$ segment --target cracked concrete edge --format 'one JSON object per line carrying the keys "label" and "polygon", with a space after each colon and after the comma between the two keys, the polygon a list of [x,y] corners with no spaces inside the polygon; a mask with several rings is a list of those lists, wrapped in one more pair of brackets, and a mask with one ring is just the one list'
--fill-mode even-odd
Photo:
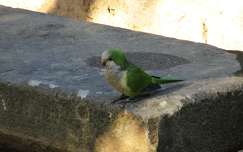
{"label": "cracked concrete edge", "polygon": [[[148,135],[150,144],[153,145],[153,151],[169,151],[171,152],[195,150],[205,152],[213,148],[215,151],[220,152],[224,149],[233,150],[242,149],[242,138],[243,136],[241,127],[242,125],[242,118],[243,114],[241,111],[242,105],[241,101],[243,96],[243,78],[234,76],[230,77],[202,80],[194,82],[185,82],[185,87],[181,88],[174,92],[143,100],[140,104],[133,104],[128,106],[126,109],[142,119],[146,126],[146,131]],[[236,107],[235,111],[231,111],[231,107]],[[226,136],[227,140],[221,137]],[[213,134],[207,134],[213,131]],[[190,140],[194,138],[197,141]],[[187,142],[191,143],[189,147]],[[221,134],[224,132],[226,135]],[[220,125],[222,122],[224,125]],[[222,128],[218,128],[219,125]]]}
{"label": "cracked concrete edge", "polygon": [[157,95],[151,98],[145,99],[137,104],[137,103],[129,105],[127,107],[129,111],[141,117],[146,121],[151,118],[159,117],[165,115],[172,115],[179,111],[182,107],[188,104],[200,103],[203,99],[210,99],[217,98],[221,94],[225,94],[230,92],[234,92],[236,90],[243,91],[243,77],[232,76],[232,77],[217,78],[207,79],[195,81],[188,81],[180,83],[183,87],[179,88],[175,91],[170,92],[164,95]]}
{"label": "cracked concrete edge", "polygon": [[[134,150],[141,147],[140,151],[156,151],[160,139],[158,133],[159,133],[160,123],[166,115],[173,115],[181,110],[181,108],[189,104],[200,104],[204,99],[212,100],[220,95],[243,90],[243,78],[239,77],[229,77],[227,78],[221,78],[204,80],[193,82],[183,82],[183,87],[164,95],[160,95],[135,103],[129,104],[123,108],[106,103],[96,102],[92,103],[83,101],[70,96],[66,96],[61,93],[56,96],[52,96],[49,91],[43,92],[37,87],[8,85],[4,85],[1,90],[1,111],[0,122],[2,122],[0,126],[0,131],[5,133],[8,136],[14,136],[14,140],[19,139],[26,145],[30,144],[37,145],[45,145],[30,147],[38,151],[50,149],[55,149],[67,151],[74,151],[82,149],[84,151],[98,151],[96,152],[111,151],[117,149],[124,152],[124,146]],[[33,118],[29,118],[24,111],[13,111],[11,112],[20,115],[8,115],[12,116],[6,119],[6,115],[2,114],[8,110],[9,102],[17,105],[20,101],[28,112],[28,106],[34,109],[38,108],[44,110],[45,117],[39,119],[39,126],[31,126],[31,122],[37,118],[32,116],[38,116],[42,117],[42,115],[33,111],[30,113]],[[50,120],[46,120],[51,116],[52,108],[48,109],[48,107],[56,107],[60,109],[56,111],[60,115],[64,114],[65,120],[54,117]],[[48,131],[52,127],[61,135],[58,137],[48,137]],[[60,120],[59,124],[52,123],[55,119]],[[127,139],[133,142],[132,146],[127,144]],[[23,115],[25,123],[23,123],[19,116]],[[44,132],[38,133],[41,126]],[[47,103],[42,105],[41,101],[45,101]],[[33,95],[39,98],[33,99]],[[22,99],[15,98],[20,96]],[[66,119],[71,121],[65,122]],[[35,100],[39,101],[32,103]],[[103,107],[98,106],[103,105]],[[113,115],[111,120],[111,115]],[[85,139],[86,141],[82,143]]]}
{"label": "cracked concrete edge", "polygon": [[80,150],[90,152],[88,151],[93,151],[96,137],[104,132],[116,118],[119,112],[122,111],[119,107],[113,107],[102,104],[98,104],[81,99],[74,96],[71,96],[60,93],[56,96],[56,95],[42,89],[36,87],[6,84],[0,83],[0,137],[1,135],[0,145],[4,145],[8,144],[14,148],[17,148],[21,151],[66,151],[75,152]]}
{"label": "cracked concrete edge", "polygon": [[[128,104],[125,108],[127,114],[123,118],[119,117],[116,121],[120,122],[125,119],[120,125],[124,128],[130,128],[126,130],[118,129],[120,126],[111,127],[106,133],[99,137],[102,144],[102,148],[98,148],[98,152],[105,152],[115,150],[110,147],[115,147],[119,152],[124,150],[118,145],[122,143],[124,147],[130,147],[122,140],[123,138],[119,139],[120,143],[118,144],[114,141],[117,134],[115,130],[123,130],[123,135],[120,137],[126,137],[133,146],[129,148],[132,151],[141,147],[136,145],[146,145],[140,151],[150,152],[161,151],[171,139],[178,138],[178,142],[174,140],[175,144],[170,150],[174,152],[178,145],[184,148],[179,151],[193,150],[189,148],[197,148],[198,151],[207,151],[211,148],[205,148],[204,150],[200,150],[201,146],[194,143],[191,144],[192,146],[188,148],[184,145],[184,136],[173,132],[173,129],[177,129],[178,125],[182,122],[185,126],[190,126],[186,129],[192,129],[194,133],[192,136],[197,135],[205,132],[204,127],[202,131],[198,130],[195,131],[194,123],[192,127],[190,121],[196,121],[194,116],[192,120],[190,120],[190,116],[185,116],[185,113],[190,113],[193,115],[192,111],[196,109],[205,108],[205,102],[209,102],[206,105],[206,111],[213,112],[207,109],[207,106],[214,106],[220,111],[224,111],[227,113],[228,108],[231,104],[236,105],[228,96],[235,97],[239,96],[241,98],[243,94],[243,78],[234,76],[232,77],[211,79],[189,82],[184,82],[184,87],[180,88],[174,92],[146,99],[137,103]],[[222,123],[221,119],[230,119],[220,115],[215,118],[212,116],[204,121],[209,121],[211,127],[208,130],[217,132],[216,137],[213,144],[208,147],[214,147],[216,151],[220,151],[225,148],[229,149],[229,146],[225,145],[217,145],[220,140],[221,136],[215,128],[215,121],[217,126],[220,122]],[[215,138],[211,135],[206,138],[201,140],[202,145]],[[221,128],[228,133],[231,132],[230,127],[232,127],[227,125]],[[222,101],[225,108],[215,106],[215,102]],[[129,132],[135,128],[140,131],[133,131],[136,132],[140,132],[140,135]],[[198,118],[206,116],[203,112],[198,113]],[[145,142],[138,141],[143,137],[147,141]],[[174,126],[167,128],[169,124],[174,124]],[[200,126],[203,122],[197,123],[196,126]],[[134,121],[130,121],[131,117],[131,114]],[[221,114],[217,110],[216,114]],[[184,129],[186,133],[189,130]],[[224,104],[225,100],[229,100]],[[183,132],[183,128],[179,131]],[[236,146],[231,143],[231,146]],[[232,148],[237,149],[237,146]],[[109,145],[111,142],[113,146]],[[235,126],[238,128],[241,126]],[[170,137],[174,135],[176,137]],[[108,144],[109,146],[103,146]],[[125,151],[129,151],[129,150],[125,149]],[[234,131],[234,133],[238,131]]]}

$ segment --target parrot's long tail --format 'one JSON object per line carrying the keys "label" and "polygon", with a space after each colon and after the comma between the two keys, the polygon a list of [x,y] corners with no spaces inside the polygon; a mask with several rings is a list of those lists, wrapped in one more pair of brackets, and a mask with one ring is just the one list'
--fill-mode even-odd
{"label": "parrot's long tail", "polygon": [[155,84],[160,84],[173,83],[182,81],[184,80],[180,80],[168,77],[160,77],[152,76],[152,83]]}

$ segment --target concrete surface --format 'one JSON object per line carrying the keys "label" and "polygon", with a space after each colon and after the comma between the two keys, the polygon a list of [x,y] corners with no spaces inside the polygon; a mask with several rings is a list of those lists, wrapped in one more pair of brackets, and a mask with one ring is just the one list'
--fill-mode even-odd
{"label": "concrete surface", "polygon": [[[0,6],[0,137],[0,148],[15,149],[22,151],[63,151],[74,152],[79,151],[116,152],[134,152],[167,151],[172,152],[189,151],[208,152],[236,151],[243,148],[242,121],[243,123],[242,100],[243,78],[234,75],[241,70],[241,64],[237,56],[218,48],[207,45],[174,39],[117,28],[84,22],[78,22],[68,19]],[[102,70],[99,64],[99,57],[102,51],[112,47],[118,47],[127,52],[129,60],[137,64],[155,75],[168,75],[187,80],[184,82],[163,86],[161,90],[153,96],[134,103],[123,105],[109,103],[119,94],[111,89],[104,79]]]}

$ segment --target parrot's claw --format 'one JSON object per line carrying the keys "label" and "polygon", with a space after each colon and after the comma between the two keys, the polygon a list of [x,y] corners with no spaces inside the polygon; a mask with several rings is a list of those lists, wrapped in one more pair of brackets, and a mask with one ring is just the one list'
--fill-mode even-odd
{"label": "parrot's claw", "polygon": [[151,93],[147,92],[143,92],[145,93],[138,95],[140,96],[131,97],[125,96],[127,95],[122,95],[116,99],[115,99],[110,103],[114,104],[117,103],[122,104],[126,104],[132,102],[136,102],[151,95]]}
{"label": "parrot's claw", "polygon": [[127,97],[127,98],[116,101],[115,103],[120,103],[118,104],[127,105],[125,104],[130,103],[138,101],[138,99],[134,97]]}
{"label": "parrot's claw", "polygon": [[126,101],[129,97],[122,94],[121,96],[116,99],[115,99],[110,103],[114,104],[117,103],[121,103],[122,101],[126,99]]}

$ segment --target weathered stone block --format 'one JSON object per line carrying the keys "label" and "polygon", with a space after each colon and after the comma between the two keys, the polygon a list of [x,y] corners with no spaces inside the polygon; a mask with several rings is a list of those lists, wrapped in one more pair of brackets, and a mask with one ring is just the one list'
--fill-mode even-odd
{"label": "weathered stone block", "polygon": [[[239,63],[239,56],[227,52],[221,49],[202,44],[179,40],[95,24],[83,22],[78,22],[68,19],[0,6],[0,146],[0,150],[13,149],[23,152],[34,151],[47,151],[88,152],[92,151],[103,152],[119,152],[182,151],[236,151],[242,148],[243,143],[242,126],[242,99],[243,77],[234,75],[241,73],[241,63]],[[102,51],[112,47],[119,47],[125,50],[129,59],[142,67],[148,72],[158,75],[171,75],[185,80],[184,82],[163,86],[161,90],[151,97],[145,98],[137,102],[124,105],[110,103],[118,94],[105,81],[99,63],[99,57]]]}

